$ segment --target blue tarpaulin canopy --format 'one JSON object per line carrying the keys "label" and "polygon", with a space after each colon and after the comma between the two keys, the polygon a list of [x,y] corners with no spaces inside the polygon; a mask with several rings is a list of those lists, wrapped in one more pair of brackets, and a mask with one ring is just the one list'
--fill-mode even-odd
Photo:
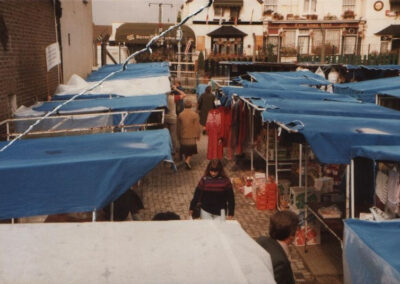
{"label": "blue tarpaulin canopy", "polygon": [[378,92],[379,95],[385,95],[397,98],[400,98],[400,88],[396,89],[392,89],[381,91]]}
{"label": "blue tarpaulin canopy", "polygon": [[[170,76],[169,66],[168,62],[157,62],[153,63],[128,64],[126,70],[115,75],[108,80],[116,80],[130,78],[143,78],[165,76]],[[102,67],[96,71],[92,72],[86,79],[86,81],[91,82],[102,80],[105,76],[113,72],[117,71],[121,69],[123,65],[121,64],[113,64],[111,65],[106,65]]]}
{"label": "blue tarpaulin canopy", "polygon": [[376,145],[374,146],[360,146],[354,147],[352,148],[351,153],[352,157],[362,157],[371,159],[377,161],[400,161],[400,145],[386,146],[382,146]]}
{"label": "blue tarpaulin canopy", "polygon": [[351,159],[351,147],[361,145],[400,145],[400,133],[399,120],[395,119],[336,116],[317,115],[282,113],[267,111],[263,111],[262,115],[264,121],[277,122],[285,126],[291,130],[297,131],[304,136],[318,158],[320,162],[331,164],[349,164]]}
{"label": "blue tarpaulin canopy", "polygon": [[[143,124],[147,122],[152,110],[159,108],[166,107],[166,94],[161,95],[124,97],[108,99],[74,100],[65,105],[52,115],[52,119],[47,119],[34,127],[33,131],[64,130],[78,128],[90,128],[110,126],[116,126],[120,124],[123,114],[112,114],[116,112],[123,112],[146,111],[137,113],[128,113],[123,123],[124,125]],[[52,110],[64,102],[62,101],[52,101],[48,102],[40,102],[28,108],[19,108],[15,114],[15,118],[39,117]],[[20,121],[15,121],[15,127],[18,132],[24,132],[33,122],[33,120],[27,119]],[[93,115],[65,118],[58,117],[59,115],[94,114],[100,113],[108,113],[111,115]]]}
{"label": "blue tarpaulin canopy", "polygon": [[313,88],[309,88],[301,91],[296,87],[294,91],[293,85],[290,90],[283,90],[271,88],[260,89],[231,87],[221,87],[224,94],[230,97],[234,94],[236,94],[241,97],[252,98],[262,98],[266,99],[273,98],[289,99],[304,100],[321,100],[340,101],[357,102],[357,100],[351,97],[344,95],[340,95],[332,93],[324,92],[320,90]]}
{"label": "blue tarpaulin canopy", "polygon": [[375,94],[385,91],[393,89],[400,89],[400,77],[391,77],[389,78],[377,79],[358,82],[347,83],[339,84],[334,84],[334,92],[336,93],[350,95],[365,102],[369,102],[374,103],[375,101]]}
{"label": "blue tarpaulin canopy", "polygon": [[248,74],[256,80],[258,84],[266,86],[270,85],[272,83],[276,83],[282,85],[328,85],[333,84],[321,76],[310,71],[298,71],[296,72],[248,72]]}
{"label": "blue tarpaulin canopy", "polygon": [[[314,115],[331,116],[354,117],[377,118],[396,119],[400,122],[400,112],[382,107],[371,103],[343,102],[320,100],[301,100],[269,98],[265,100],[266,104],[264,107],[268,112],[273,112],[295,114],[300,114],[299,118],[301,121],[301,115],[304,114]],[[252,102],[257,101],[253,99]]]}
{"label": "blue tarpaulin canopy", "polygon": [[[113,133],[63,137],[30,139],[20,140],[0,154],[0,219],[13,218],[28,216],[90,211],[102,208],[117,198],[159,163],[164,160],[172,161],[171,152],[171,142],[168,129],[135,132]],[[4,146],[6,142],[0,142],[0,147]]]}
{"label": "blue tarpaulin canopy", "polygon": [[400,283],[400,251],[399,247],[400,221],[394,221],[376,222],[364,221],[353,219],[344,220],[345,225],[344,234],[344,248],[343,253],[344,277],[345,283],[363,283],[367,284],[384,283]]}
{"label": "blue tarpaulin canopy", "polygon": [[349,70],[356,70],[360,69],[373,70],[389,70],[393,71],[396,70],[400,70],[400,65],[345,65],[345,67]]}

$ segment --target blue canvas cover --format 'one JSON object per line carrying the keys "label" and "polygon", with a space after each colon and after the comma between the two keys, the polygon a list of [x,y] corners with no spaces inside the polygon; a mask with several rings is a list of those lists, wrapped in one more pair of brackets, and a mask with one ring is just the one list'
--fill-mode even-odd
{"label": "blue canvas cover", "polygon": [[[172,162],[171,151],[171,142],[168,129],[144,131],[100,134],[19,140],[10,147],[0,154],[0,219],[13,218],[28,216],[91,211],[95,209],[100,209],[116,199],[130,187],[162,161],[167,160]],[[6,142],[0,142],[0,147],[4,146]]]}
{"label": "blue canvas cover", "polygon": [[268,86],[272,82],[282,85],[328,85],[333,84],[321,76],[310,71],[297,71],[295,72],[248,72],[248,74],[256,80],[260,85],[264,85]]}
{"label": "blue canvas cover", "polygon": [[343,264],[344,276],[344,283],[350,283],[371,284],[380,283],[391,284],[400,283],[400,251],[399,247],[400,221],[372,222],[353,219],[344,220],[345,225],[344,232]]}
{"label": "blue canvas cover", "polygon": [[[109,126],[116,126],[120,124],[122,118],[122,114],[98,115],[96,116],[92,115],[76,117],[69,119],[61,118],[57,118],[58,115],[77,114],[85,114],[104,113],[117,112],[148,111],[160,108],[166,107],[167,103],[165,94],[160,95],[128,97],[124,98],[81,100],[72,101],[62,107],[52,117],[54,118],[43,120],[41,123],[34,127],[33,131],[62,130],[81,128],[91,128]],[[15,114],[15,118],[40,117],[52,110],[64,102],[62,101],[52,101],[48,102],[40,102],[29,108],[19,109]],[[131,113],[124,119],[124,125],[142,124],[146,123],[150,115],[150,112],[143,112],[139,113]],[[15,128],[17,132],[24,132],[35,120],[15,121]]]}
{"label": "blue canvas cover", "polygon": [[353,98],[346,95],[341,95],[333,93],[324,92],[318,89],[312,88],[307,88],[307,90],[300,90],[296,87],[291,86],[289,90],[274,89],[273,87],[260,89],[254,88],[224,87],[222,87],[222,92],[230,98],[234,93],[241,97],[250,98],[270,99],[271,98],[289,99],[302,100],[321,100],[338,101],[357,102],[357,100]]}
{"label": "blue canvas cover", "polygon": [[370,118],[362,117],[335,116],[319,115],[299,114],[281,113],[269,111],[263,111],[262,116],[264,121],[275,122],[281,123],[290,129],[298,132],[303,135],[311,147],[320,162],[331,164],[349,164],[351,159],[351,149],[353,146],[366,145],[400,145],[400,133],[399,120],[395,119]]}
{"label": "blue canvas cover", "polygon": [[392,70],[390,71],[400,70],[400,65],[345,65],[345,67],[349,70],[356,70],[360,69],[373,70]]}
{"label": "blue canvas cover", "polygon": [[400,112],[395,110],[388,109],[374,104],[369,103],[347,102],[342,102],[323,100],[311,100],[303,99],[305,100],[282,99],[270,98],[265,100],[267,104],[263,107],[269,112],[296,114],[302,115],[303,114],[315,115],[332,116],[355,117],[375,118],[396,119],[400,122]]}
{"label": "blue canvas cover", "polygon": [[206,88],[209,85],[207,84],[198,84],[196,88],[196,94],[198,98],[204,93]]}
{"label": "blue canvas cover", "polygon": [[393,97],[398,98],[400,99],[400,88],[396,89],[391,89],[377,92],[379,93],[377,94],[384,95],[385,95]]}
{"label": "blue canvas cover", "polygon": [[375,102],[375,95],[384,91],[394,89],[400,89],[400,77],[391,77],[389,78],[377,79],[358,82],[347,83],[339,84],[334,84],[334,92],[336,93],[350,95],[364,102],[368,102],[373,103]]}
{"label": "blue canvas cover", "polygon": [[[169,66],[168,62],[156,62],[152,63],[146,63],[132,64],[128,64],[126,70],[115,75],[108,80],[116,80],[130,78],[128,79],[135,78],[158,77],[161,76],[170,76]],[[91,82],[102,80],[105,76],[113,72],[117,71],[121,69],[123,65],[121,64],[113,64],[111,65],[106,65],[91,73],[86,79],[86,81]]]}
{"label": "blue canvas cover", "polygon": [[351,155],[353,158],[356,157],[361,157],[368,158],[375,161],[388,161],[392,162],[395,161],[399,162],[400,160],[400,145],[386,146],[382,146],[377,145],[373,146],[361,146],[353,147],[351,150]]}

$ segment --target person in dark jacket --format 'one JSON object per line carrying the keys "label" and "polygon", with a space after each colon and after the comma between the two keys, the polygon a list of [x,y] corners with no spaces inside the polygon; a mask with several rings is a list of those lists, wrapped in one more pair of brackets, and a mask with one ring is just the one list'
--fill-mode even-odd
{"label": "person in dark jacket", "polygon": [[272,262],[275,281],[279,284],[294,284],[295,282],[288,255],[288,247],[293,241],[298,226],[299,220],[298,216],[291,211],[287,210],[288,211],[280,211],[271,216],[269,230],[270,238],[263,236],[258,238],[257,242],[270,254]]}
{"label": "person in dark jacket", "polygon": [[223,213],[227,212],[227,219],[232,219],[234,215],[235,203],[234,194],[230,180],[226,175],[224,171],[223,166],[220,160],[210,160],[203,177],[200,180],[195,190],[194,195],[189,208],[189,214],[191,217],[197,203],[200,202],[201,206],[200,219],[214,219],[225,218],[221,215],[221,211],[224,210]]}
{"label": "person in dark jacket", "polygon": [[212,88],[211,86],[207,86],[204,93],[199,97],[198,104],[198,108],[200,116],[200,123],[203,127],[203,132],[205,129],[208,112],[215,107],[214,106],[215,97],[212,93]]}

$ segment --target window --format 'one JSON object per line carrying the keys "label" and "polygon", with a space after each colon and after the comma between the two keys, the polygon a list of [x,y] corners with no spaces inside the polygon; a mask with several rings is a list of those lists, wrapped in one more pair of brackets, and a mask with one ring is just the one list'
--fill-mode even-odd
{"label": "window", "polygon": [[218,8],[220,7],[214,9],[214,14],[216,17],[220,17],[223,16],[223,8]]}
{"label": "window", "polygon": [[316,8],[317,0],[304,0],[304,3],[303,12],[309,14],[314,13],[316,12]]}
{"label": "window", "polygon": [[325,54],[328,55],[332,54],[336,54],[339,52],[340,40],[340,31],[338,30],[326,30],[325,43]]}
{"label": "window", "polygon": [[230,8],[230,20],[233,21],[236,19],[239,19],[239,8]]}
{"label": "window", "polygon": [[278,0],[265,0],[264,8],[264,12],[269,11],[277,11],[277,8]]}
{"label": "window", "polygon": [[343,54],[355,54],[356,41],[356,37],[354,36],[347,36],[343,38]]}
{"label": "window", "polygon": [[268,53],[272,53],[273,55],[277,55],[277,50],[279,38],[278,36],[268,36],[268,37],[266,41],[266,52]]}
{"label": "window", "polygon": [[355,0],[343,0],[343,4],[342,7],[343,11],[353,11],[354,13],[355,9]]}
{"label": "window", "polygon": [[388,53],[389,51],[389,41],[381,41],[380,48],[380,53]]}
{"label": "window", "polygon": [[308,54],[309,50],[309,36],[306,36],[302,35],[298,37],[298,50],[300,54]]}

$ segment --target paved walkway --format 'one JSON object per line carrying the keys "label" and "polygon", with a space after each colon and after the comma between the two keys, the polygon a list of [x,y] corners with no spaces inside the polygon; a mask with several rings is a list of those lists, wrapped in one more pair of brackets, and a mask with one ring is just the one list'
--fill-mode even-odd
{"label": "paved walkway", "polygon": [[[199,153],[192,158],[192,170],[186,170],[182,162],[177,162],[178,169],[176,173],[167,165],[161,164],[145,177],[138,191],[142,198],[145,209],[141,210],[137,216],[141,220],[151,220],[156,213],[166,211],[172,211],[180,215],[182,219],[189,219],[188,213],[188,209],[195,187],[203,174],[208,162],[206,158],[207,136],[202,136],[198,146]],[[268,230],[269,218],[271,212],[257,210],[252,199],[246,198],[242,193],[235,191],[236,208],[235,213],[235,219],[239,221],[244,230],[254,239],[261,235],[266,235]],[[292,266],[297,283],[316,283],[315,278],[304,264],[299,254],[295,248],[291,247]],[[236,167],[232,161],[225,161],[225,169],[230,177],[240,176],[240,171],[235,171]]]}

